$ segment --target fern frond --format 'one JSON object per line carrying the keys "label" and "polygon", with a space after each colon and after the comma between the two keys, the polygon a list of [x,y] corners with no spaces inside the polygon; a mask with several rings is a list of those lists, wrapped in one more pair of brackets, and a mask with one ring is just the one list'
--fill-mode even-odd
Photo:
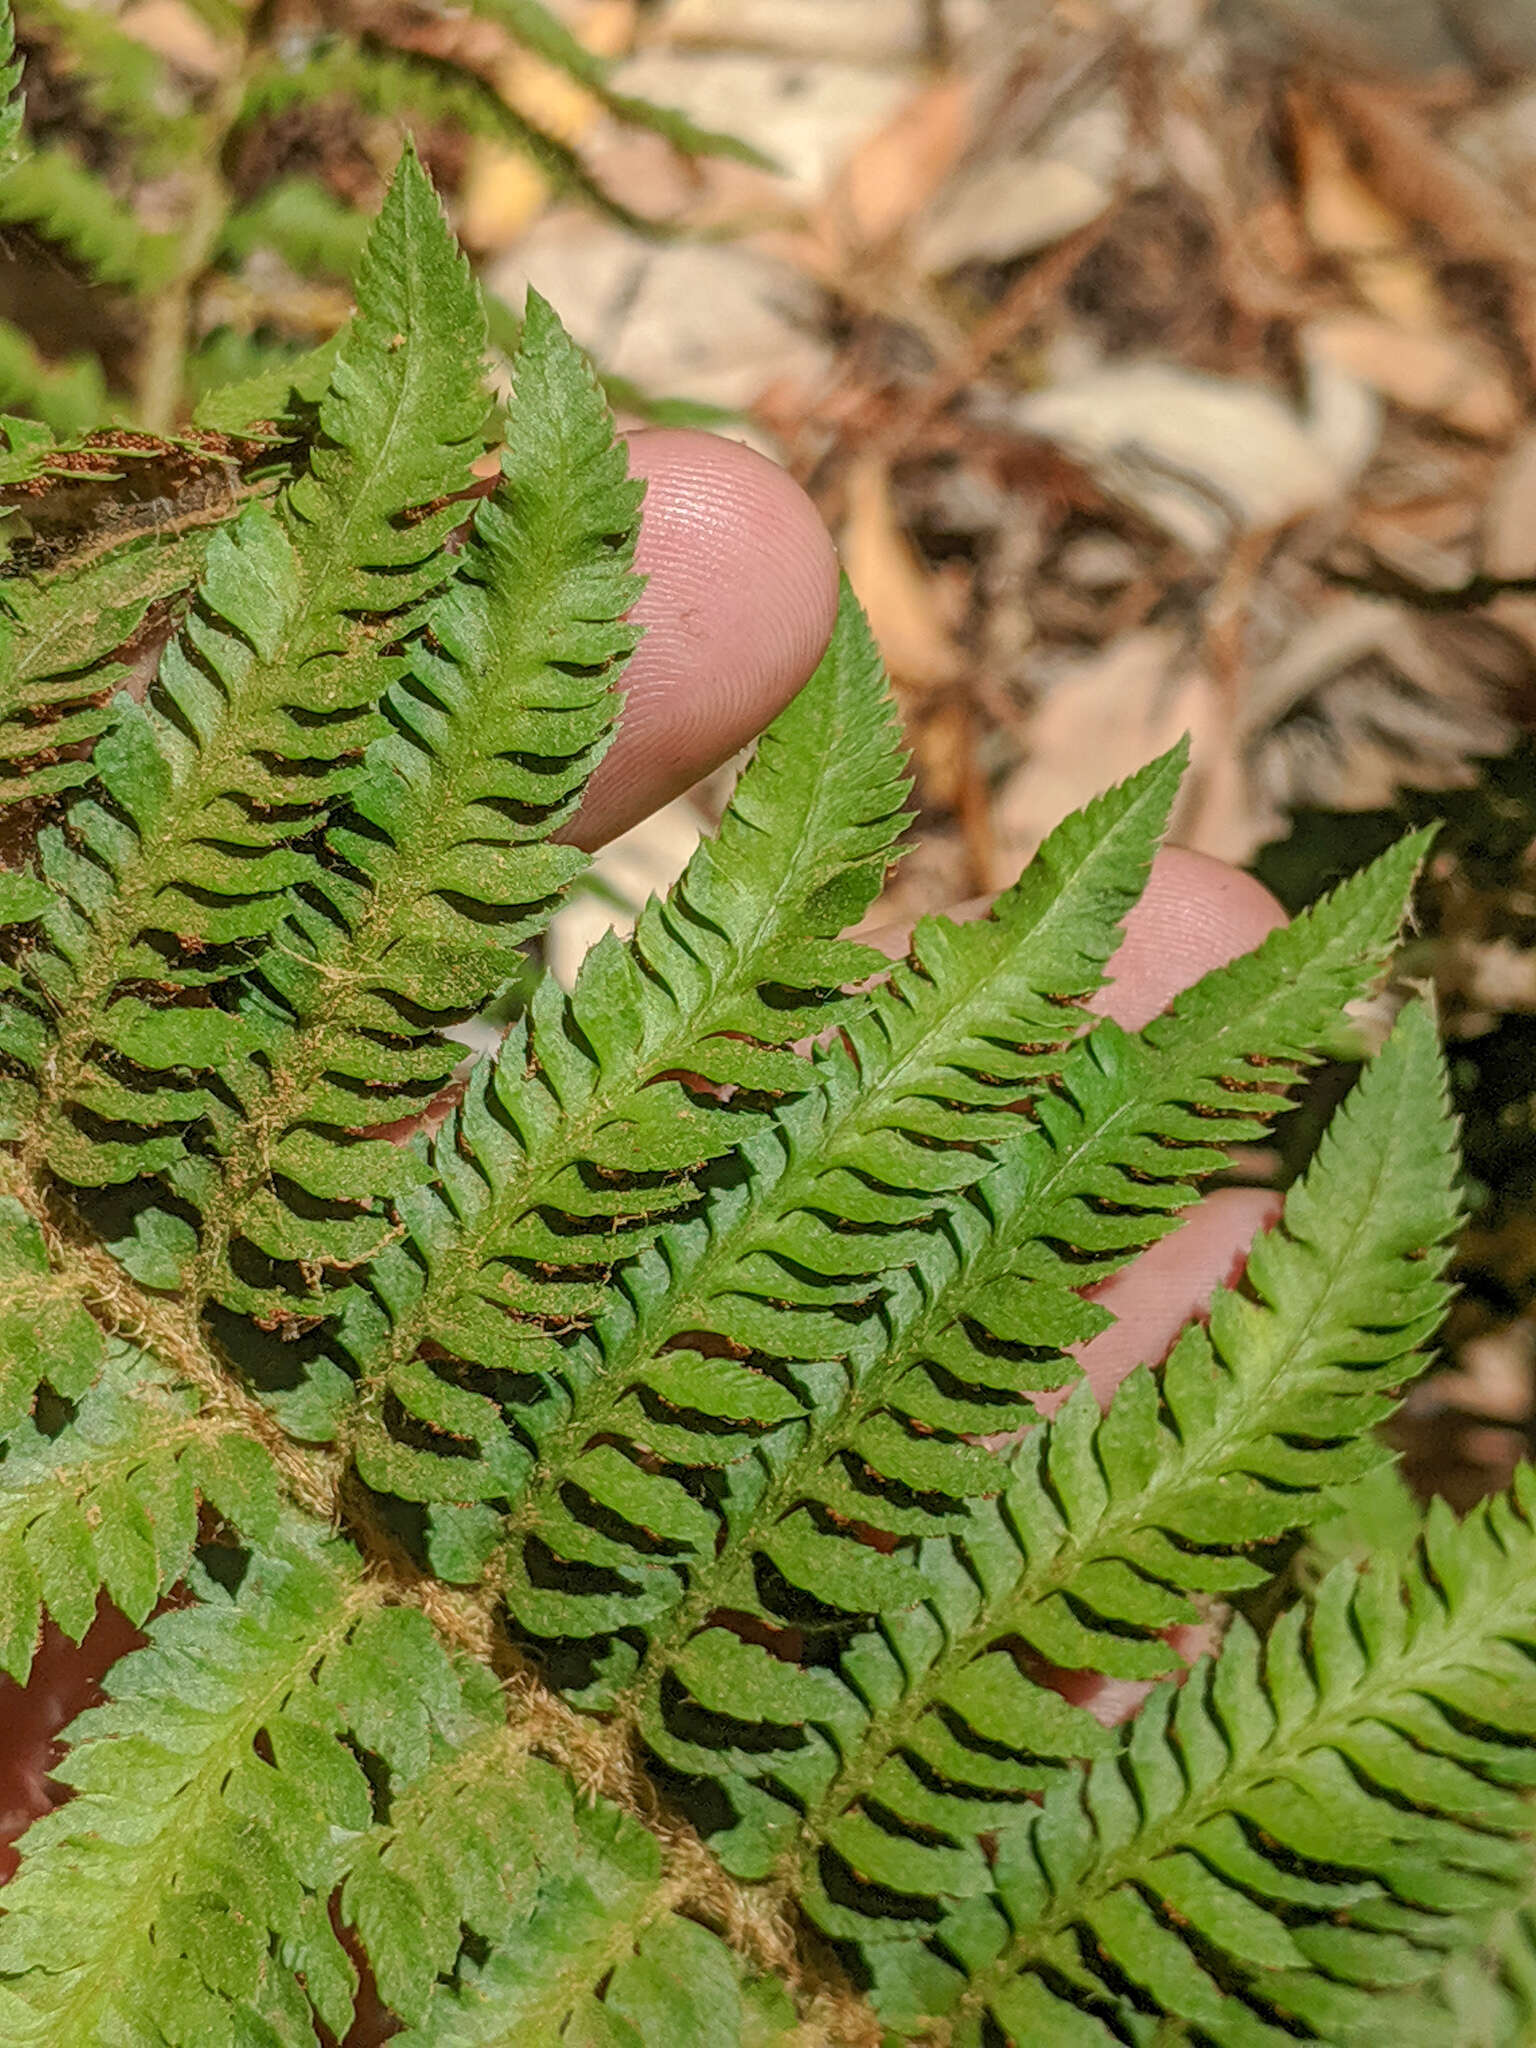
{"label": "fern frond", "polygon": [[85,1291],[75,1278],[55,1271],[39,1223],[12,1194],[0,1195],[0,1445],[29,1417],[39,1388],[45,1381],[55,1394],[68,1401],[76,1400],[91,1386],[105,1358],[104,1334],[89,1312]]}
{"label": "fern frond", "polygon": [[136,1625],[186,1572],[196,1535],[199,1500],[224,1517],[226,1525],[260,1541],[271,1534],[278,1517],[278,1477],[266,1452],[240,1430],[231,1414],[205,1411],[204,1399],[140,1344],[106,1334],[96,1317],[106,1309],[89,1271],[51,1258],[40,1226],[13,1196],[0,1196],[0,1668],[24,1684],[33,1659],[42,1609],[77,1643],[92,1623],[102,1591]]}
{"label": "fern frond", "polygon": [[[270,1536],[278,1515],[276,1473],[266,1453],[242,1433],[209,1425],[195,1396],[138,1349],[113,1338],[105,1361],[63,1427],[45,1435],[29,1420],[10,1430],[0,1471],[0,1587],[4,1588],[0,1666],[25,1683],[44,1607],[67,1636],[78,1642],[89,1628],[103,1592],[130,1621],[142,1624],[158,1600],[183,1578],[191,1562],[201,1500],[254,1540]],[[58,1369],[49,1364],[48,1386],[63,1395]]]}
{"label": "fern frond", "polygon": [[[359,312],[331,375],[309,464],[271,507],[254,503],[211,541],[196,606],[163,658],[148,706],[118,700],[114,724],[97,743],[92,765],[102,799],[76,801],[68,834],[45,833],[40,858],[58,896],[43,921],[44,942],[23,958],[41,1018],[67,999],[69,1022],[33,1069],[43,1098],[33,1135],[57,1175],[91,1186],[168,1168],[184,1156],[183,1130],[211,1104],[199,1075],[254,1050],[269,1022],[174,998],[229,978],[232,961],[214,950],[268,936],[287,889],[320,873],[315,854],[299,846],[343,784],[356,778],[361,747],[381,726],[376,700],[405,665],[389,648],[419,624],[420,607],[453,573],[442,544],[457,515],[450,493],[466,484],[484,418],[474,290],[422,171],[407,155],[377,224],[358,286]],[[146,979],[164,994],[155,1003],[128,989]],[[190,1197],[208,1192],[191,1166]]]}
{"label": "fern frond", "polygon": [[[1124,1384],[1103,1419],[1086,1386],[1018,1448],[1008,1489],[996,1504],[977,1504],[963,1537],[964,1571],[929,1553],[924,1575],[949,1588],[930,1616],[900,1619],[850,1655],[844,1721],[832,1749],[800,1740],[793,1805],[746,1793],[738,1846],[720,1845],[728,1860],[758,1863],[798,1825],[798,1805],[815,1789],[815,1829],[841,1858],[905,1893],[933,1897],[957,1862],[976,1880],[981,1862],[963,1833],[966,1800],[1025,1793],[1041,1781],[1042,1760],[1091,1752],[1096,1736],[1022,1677],[1014,1650],[1064,1668],[1149,1679],[1178,1668],[1161,1631],[1200,1616],[1188,1595],[1237,1592],[1269,1577],[1261,1549],[1305,1520],[1322,1483],[1385,1455],[1370,1437],[1446,1303],[1440,1276],[1457,1213],[1439,1064],[1427,1016],[1410,1010],[1350,1101],[1306,1179],[1292,1191],[1281,1226],[1256,1242],[1248,1269],[1254,1294],[1218,1293],[1209,1332],[1192,1328],[1169,1361],[1160,1388],[1144,1368]],[[875,1680],[900,1704],[888,1727],[846,1710]],[[860,1919],[845,1885],[837,1907],[816,1887],[812,1909],[846,1936]],[[684,1675],[708,1670],[718,1632],[690,1646]],[[935,1854],[909,1836],[948,1814]],[[1420,1123],[1413,1112],[1439,1100],[1443,1113]],[[733,1716],[744,1721],[748,1687],[740,1684]],[[765,1752],[751,1776],[773,1767]]]}
{"label": "fern frond", "polygon": [[[1020,1128],[1016,1108],[1060,1065],[1163,830],[1180,763],[1172,754],[1062,825],[988,919],[962,927],[926,919],[914,936],[912,954],[815,1064],[819,1087],[742,1150],[743,1176],[626,1281],[625,1300],[567,1358],[564,1398],[537,1440],[540,1460],[557,1484],[539,1483],[515,1508],[505,1569],[508,1608],[532,1637],[591,1635],[648,1623],[682,1597],[690,1569],[700,1570],[688,1605],[713,1604],[717,1516],[698,1496],[700,1474],[741,1466],[760,1428],[801,1419],[812,1436],[849,1403],[862,1404],[864,1379],[877,1364],[882,1277],[915,1257],[934,1212],[988,1168],[986,1145]],[[844,1541],[845,1516],[786,1501],[784,1514],[764,1513],[759,1543],[767,1569],[844,1613],[877,1611],[918,1597],[909,1560]],[[984,1483],[986,1452],[948,1445],[964,1493]],[[747,1487],[757,1504],[779,1497],[768,1452]],[[756,1545],[728,1552],[731,1572],[750,1583],[762,1567]]]}
{"label": "fern frond", "polygon": [[236,435],[265,433],[276,441],[310,438],[318,421],[318,409],[328,387],[338,353],[348,337],[344,329],[319,345],[295,354],[282,354],[276,362],[234,382],[222,381],[206,392],[193,412],[197,428]]}
{"label": "fern frond", "polygon": [[[526,1733],[502,1723],[498,1706],[484,1733],[420,1780],[393,1806],[387,1827],[375,1828],[354,1861],[342,1894],[342,1917],[359,1931],[387,2006],[410,2023],[401,2040],[423,2044],[478,2044],[591,2038],[665,2042],[674,2048],[731,2048],[743,2035],[742,1964],[716,1936],[671,1911],[677,1889],[657,1838],[610,1801],[581,1798],[561,1769],[526,1750]],[[780,2022],[792,2024],[793,2010],[780,1994]],[[477,1938],[478,1954],[467,1952],[466,1928]]]}
{"label": "fern frond", "polygon": [[715,839],[701,845],[668,901],[646,905],[628,944],[606,939],[587,956],[570,998],[546,982],[494,1063],[482,1067],[435,1151],[449,1198],[415,1197],[402,1208],[427,1271],[405,1258],[385,1278],[395,1293],[388,1322],[359,1308],[347,1340],[378,1391],[360,1421],[360,1467],[371,1484],[421,1500],[462,1500],[465,1460],[399,1441],[385,1413],[391,1398],[421,1425],[448,1428],[497,1448],[494,1470],[478,1479],[491,1493],[515,1490],[528,1455],[489,1402],[454,1401],[418,1353],[423,1341],[502,1373],[558,1367],[562,1350],[546,1326],[589,1313],[600,1296],[589,1270],[649,1240],[666,1214],[696,1199],[698,1171],[764,1122],[755,1104],[813,1086],[812,1064],[790,1047],[803,1032],[850,1018],[860,1001],[836,992],[887,963],[870,949],[835,938],[872,902],[885,872],[907,788],[878,662],[854,601],[846,592],[832,644],[816,675],[763,737]]}
{"label": "fern frond", "polygon": [[[461,1050],[437,1028],[476,1013],[518,968],[520,944],[543,925],[586,857],[547,836],[567,820],[612,727],[615,680],[639,633],[622,620],[642,586],[630,572],[641,496],[592,375],[546,305],[535,297],[527,315],[497,495],[481,502],[451,582],[427,610],[425,632],[382,702],[390,731],[375,742],[327,836],[332,862],[289,911],[249,998],[282,1023],[256,1058],[223,1074],[235,1114],[214,1119],[224,1185],[208,1202],[203,1243],[187,1289],[260,1314],[272,1305],[228,1268],[232,1246],[248,1274],[251,1250],[271,1261],[351,1264],[390,1227],[366,1206],[422,1177],[411,1155],[376,1134],[426,1107],[448,1081]],[[329,1231],[318,1205],[343,1206]]]}
{"label": "fern frond", "polygon": [[174,233],[145,230],[134,211],[116,198],[105,182],[64,147],[45,144],[19,157],[0,179],[0,222],[30,228],[73,258],[87,276],[99,284],[118,287],[142,299],[163,286],[175,272],[179,239]]}
{"label": "fern frond", "polygon": [[110,15],[93,7],[69,4],[69,0],[23,0],[22,19],[29,38],[50,48],[49,69],[64,78],[83,109],[112,134],[120,149],[126,144],[139,177],[164,176],[193,155],[205,139],[200,122],[181,100],[163,57],[142,40],[125,32]]}
{"label": "fern frond", "polygon": [[524,47],[580,84],[621,120],[659,134],[685,155],[723,157],[767,169],[776,168],[760,151],[729,134],[701,128],[679,112],[615,90],[611,83],[612,63],[587,48],[538,0],[472,0],[473,11],[506,27]]}
{"label": "fern frond", "polygon": [[[1442,2048],[1529,2048],[1536,2035],[1536,1862],[1535,1858],[1523,1894],[1494,1915],[1480,1942],[1446,1956],[1432,1994],[1417,1986],[1400,2001],[1421,2006],[1432,1995],[1440,2031],[1435,2036]],[[1395,2001],[1382,2003],[1383,2035],[1389,2038],[1396,2030]],[[1409,2011],[1409,2021],[1423,2016]]]}
{"label": "fern frond", "polygon": [[596,181],[573,149],[508,106],[489,81],[447,62],[403,51],[372,39],[353,42],[336,39],[315,42],[298,62],[289,57],[253,66],[236,125],[241,131],[296,107],[321,108],[329,102],[355,106],[371,116],[398,122],[404,127],[437,123],[521,150],[557,188],[577,194],[600,213],[637,233],[657,233],[657,227]]}
{"label": "fern frond", "polygon": [[196,1572],[197,1604],[150,1623],[150,1644],[114,1665],[107,1704],[80,1717],[59,1776],[77,1796],[30,1828],[0,1922],[0,2031],[13,2043],[153,2038],[174,2048],[308,2038],[314,2012],[339,2035],[350,2025],[356,1975],[331,1927],[325,1904],[375,1818],[375,1797],[362,1759],[403,1792],[464,1730],[460,1686],[422,1615],[378,1604],[342,1545],[318,1545],[298,1532],[251,1560],[236,1595]]}
{"label": "fern frond", "polygon": [[[701,1571],[678,1620],[652,1640],[640,1717],[647,1742],[671,1769],[733,1781],[739,1825],[717,1845],[732,1867],[759,1876],[812,1803],[824,1819],[887,1775],[880,1810],[894,1815],[939,1745],[958,1804],[994,1791],[1018,1796],[1038,1781],[1040,1757],[1074,1754],[1094,1731],[1034,1688],[991,1646],[1009,1639],[1064,1667],[1146,1679],[1177,1667],[1160,1631],[1197,1616],[1185,1593],[1232,1591],[1265,1578],[1244,1553],[1306,1520],[1309,1493],[1373,1456],[1368,1432],[1447,1299],[1439,1277],[1456,1214],[1441,1077],[1427,1021],[1411,1013],[1288,1208],[1283,1227],[1255,1248],[1253,1274],[1267,1305],[1246,1321],[1240,1296],[1218,1296],[1210,1339],[1191,1331],[1158,1388],[1144,1369],[1124,1385],[1103,1421],[1086,1385],[1017,1451],[1010,1480],[976,1473],[977,1451],[932,1432],[904,1433],[883,1406],[893,1382],[897,1408],[915,1357],[926,1390],[946,1301],[903,1334],[899,1320],[852,1416],[821,1410],[798,1463],[788,1456],[767,1489],[744,1489],[726,1555],[749,1557],[766,1521],[808,1501],[892,1538],[937,1533],[963,1484],[998,1501],[972,1500],[959,1531],[969,1569],[956,1572],[941,1544],[926,1543],[919,1562],[933,1611],[886,1621],[888,1640],[860,1646],[842,1686],[824,1669],[797,1670],[727,1636],[715,1616],[783,1621],[740,1566]],[[1277,934],[1259,954],[1209,976],[1174,1013],[1151,1028],[1176,1055],[1160,1075],[1148,1052],[1143,1084],[1154,1105],[1211,1097],[1242,1043],[1286,1043],[1311,1004],[1325,1018],[1351,941],[1368,980],[1391,925],[1388,875],[1364,876],[1315,912],[1322,929]],[[1133,1091],[1100,1145],[1096,1118],[1052,1161],[1049,1110],[1017,1150],[1035,1150],[1036,1185],[1096,1187],[1148,1104]],[[1039,1348],[1063,1320],[1058,1307],[1024,1329],[1025,1360],[991,1359],[990,1377],[1039,1378]],[[1015,1727],[1022,1755],[1005,1765],[991,1747],[971,1782],[944,1722],[996,1745]],[[882,1668],[898,1734],[895,1752],[856,1704]],[[1348,1235],[1349,1281],[1333,1277],[1331,1240],[1316,1241],[1320,1211]],[[1440,1121],[1392,1129],[1392,1113],[1438,1101]],[[935,1859],[978,1870],[977,1851],[946,1841]],[[689,1729],[696,1707],[719,1718],[716,1741]],[[1020,1266],[1032,1264],[1028,1229],[1004,1241]],[[1052,1282],[1040,1277],[1016,1292],[1025,1313]],[[1373,1374],[1356,1361],[1370,1342],[1382,1360]],[[767,1776],[780,1782],[782,1798],[749,1783]],[[1293,1443],[1317,1441],[1310,1469]],[[903,1851],[913,1882],[925,1857]],[[957,1671],[967,1700],[944,1689]],[[1091,1038],[1074,1057],[1092,1066]],[[1045,1207],[1047,1240],[1060,1223]]]}
{"label": "fern frond", "polygon": [[[1285,1615],[1262,1647],[1245,1621],[1234,1619],[1218,1659],[1199,1663],[1183,1688],[1154,1692],[1119,1755],[1047,1790],[1043,1805],[1001,1831],[991,1900],[939,1929],[934,1945],[972,1971],[970,1985],[935,1959],[928,1992],[947,1974],[957,1996],[950,2039],[979,2044],[990,2020],[1011,2038],[1109,2041],[1115,2000],[1190,2023],[1213,2044],[1318,2041],[1345,2048],[1391,2038],[1444,2048],[1445,2013],[1428,2000],[1382,2002],[1382,1991],[1428,1983],[1448,1951],[1477,1944],[1495,1911],[1529,1887],[1528,1789],[1536,1780],[1536,1730],[1528,1672],[1536,1636],[1536,1474],[1522,1468],[1511,1496],[1488,1503],[1460,1525],[1436,1502],[1418,1558],[1335,1569],[1312,1602]],[[919,1982],[898,1963],[891,1985]]]}
{"label": "fern frond", "polygon": [[441,1987],[423,2025],[397,2036],[402,2048],[504,2048],[517,2041],[582,2041],[675,2048],[796,2048],[805,2041],[783,1987],[762,1978],[743,1982],[742,1964],[724,1942],[694,1921],[676,1914],[633,1930],[631,1940],[616,1941],[614,1920],[627,1909],[624,1895],[601,1867],[568,1878],[553,1906],[535,1914],[526,1932],[481,1963],[466,1963],[454,1985]]}

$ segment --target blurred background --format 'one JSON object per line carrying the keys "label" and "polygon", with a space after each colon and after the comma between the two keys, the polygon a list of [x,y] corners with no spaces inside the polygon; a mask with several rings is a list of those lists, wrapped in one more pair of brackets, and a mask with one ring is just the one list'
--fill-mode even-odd
{"label": "blurred background", "polygon": [[[165,433],[221,378],[272,376],[346,317],[350,266],[407,121],[497,302],[503,343],[532,281],[591,351],[626,419],[692,420],[750,440],[804,483],[832,527],[890,666],[917,761],[917,823],[881,916],[906,918],[1006,884],[1057,819],[1189,731],[1195,759],[1174,829],[1183,842],[1255,870],[1294,910],[1419,820],[1447,821],[1399,972],[1439,991],[1465,1128],[1470,1216],[1444,1370],[1417,1391],[1397,1428],[1417,1479],[1462,1503],[1501,1483],[1536,1431],[1536,79],[1536,0],[562,0],[447,7],[410,0],[131,0],[124,6],[17,0],[36,158],[0,192],[0,408],[38,414],[66,437],[108,409]],[[728,770],[611,848],[551,939],[557,969],[678,871],[729,793]],[[1327,1073],[1265,1170],[1282,1176],[1345,1077]]]}

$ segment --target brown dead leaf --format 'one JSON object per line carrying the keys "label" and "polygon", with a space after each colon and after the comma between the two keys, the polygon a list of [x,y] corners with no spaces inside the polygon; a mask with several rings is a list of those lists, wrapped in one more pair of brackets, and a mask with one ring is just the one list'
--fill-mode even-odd
{"label": "brown dead leaf", "polygon": [[1306,331],[1308,346],[1335,367],[1362,382],[1405,410],[1437,417],[1454,430],[1482,439],[1501,439],[1516,427],[1522,410],[1507,371],[1491,347],[1472,336],[1426,331],[1412,332],[1394,321],[1364,313],[1338,312],[1312,321]]}
{"label": "brown dead leaf", "polygon": [[1112,188],[1079,166],[1056,156],[1035,160],[1003,159],[977,168],[971,175],[955,180],[922,229],[915,252],[916,265],[925,276],[945,275],[970,262],[1006,263],[1045,248],[1097,219],[1114,201]]}
{"label": "brown dead leaf", "polygon": [[1391,195],[1391,203],[1407,218],[1432,228],[1445,248],[1458,259],[1486,263],[1502,271],[1509,290],[1511,324],[1531,366],[1536,371],[1536,224],[1519,210],[1497,184],[1448,146],[1402,96],[1388,87],[1356,77],[1334,75],[1327,82],[1328,101],[1364,152],[1364,172],[1376,191]]}
{"label": "brown dead leaf", "polygon": [[1466,786],[1476,779],[1476,758],[1502,753],[1513,738],[1505,703],[1522,656],[1514,642],[1478,618],[1415,616],[1400,605],[1351,593],[1317,602],[1273,658],[1253,669],[1242,695],[1239,736],[1260,802],[1279,813],[1304,805],[1347,811],[1387,808],[1402,788],[1441,789]]}
{"label": "brown dead leaf", "polygon": [[1209,676],[1189,662],[1182,636],[1163,628],[1148,628],[1125,635],[1103,653],[1079,665],[1047,691],[1027,725],[1025,762],[1007,781],[994,804],[993,821],[1003,873],[1014,874],[1048,832],[1068,814],[1171,747],[1187,732],[1191,740],[1191,767],[1170,829],[1177,842],[1240,863],[1280,827],[1276,817],[1256,815],[1232,741],[1229,717],[1221,694]]}
{"label": "brown dead leaf", "polygon": [[895,680],[922,691],[939,691],[956,684],[962,672],[963,660],[947,620],[941,585],[922,565],[894,513],[889,468],[877,455],[865,454],[853,460],[846,477],[846,513],[842,536],[842,555],[850,581],[868,616],[876,639]]}
{"label": "brown dead leaf", "polygon": [[1445,308],[1434,279],[1413,246],[1409,224],[1352,167],[1344,140],[1332,122],[1300,91],[1291,92],[1287,100],[1305,227],[1315,248],[1339,262],[1359,296],[1388,320],[1408,329],[1433,330],[1444,324]]}
{"label": "brown dead leaf", "polygon": [[812,232],[849,254],[880,249],[892,242],[933,199],[963,155],[971,134],[973,93],[970,81],[956,74],[924,87],[851,154],[812,221]]}
{"label": "brown dead leaf", "polygon": [[1486,573],[1495,578],[1518,579],[1536,576],[1536,428],[1532,428],[1515,443],[1498,472],[1484,510],[1482,564]]}

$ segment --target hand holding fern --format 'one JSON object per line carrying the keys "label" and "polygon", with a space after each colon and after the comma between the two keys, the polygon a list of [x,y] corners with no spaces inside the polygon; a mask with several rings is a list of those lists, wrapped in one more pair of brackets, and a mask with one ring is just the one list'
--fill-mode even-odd
{"label": "hand holding fern", "polygon": [[[1517,1563],[1536,1486],[1490,1521],[1431,1536],[1434,1587],[1340,1579],[1308,1623],[1299,1606],[1259,1671],[1237,1617],[1182,1689],[1157,1687],[1126,1740],[1061,1695],[1060,1673],[1143,1683],[1175,1674],[1170,1631],[1272,1579],[1328,1492],[1384,1456],[1372,1432],[1423,1363],[1457,1212],[1443,1070],[1431,1019],[1411,1004],[1230,1289],[1160,1368],[1107,1359],[1096,1288],[1161,1242],[1175,1296],[1142,1267],[1135,1343],[1155,1365],[1196,1290],[1199,1226],[1178,1221],[1231,1148],[1260,1139],[1391,957],[1424,835],[1408,840],[1243,954],[1274,922],[1240,879],[1166,855],[1103,1015],[1084,1029],[1167,828],[1181,749],[1061,823],[984,918],[926,918],[880,975],[881,955],[845,937],[881,889],[909,788],[879,657],[848,593],[813,677],[830,599],[826,546],[804,507],[750,457],[651,443],[682,537],[651,540],[661,610],[601,810],[579,808],[623,696],[641,498],[588,365],[532,297],[511,368],[512,399],[488,426],[475,286],[409,150],[357,275],[358,312],[244,444],[243,496],[188,534],[24,571],[6,592],[12,755],[55,815],[35,861],[0,874],[0,1666],[24,1684],[44,1619],[84,1638],[103,1592],[151,1641],[118,1661],[55,1771],[75,1799],[42,1817],[0,1909],[0,2031],[39,2046],[156,2032],[158,2048],[342,2038],[360,2018],[356,1953],[412,2042],[603,2039],[632,2048],[865,2040],[878,2028],[970,2048],[990,2032],[1141,2040],[1164,2015],[1219,2042],[1369,2039],[1367,1985],[1424,1977],[1439,1906],[1477,1912],[1520,1872],[1511,1852],[1465,1840],[1488,1796],[1518,1828],[1524,1708],[1497,1695],[1511,1643],[1536,1634]],[[600,838],[710,764],[781,704],[718,828],[627,940],[605,939],[567,990],[546,976],[438,1128],[420,1127],[454,1068],[443,1030],[526,986],[522,952]],[[1438,1760],[1413,1830],[1368,1796],[1360,1836],[1369,1869],[1318,1868],[1318,1810],[1274,1782],[1333,1785],[1339,1744],[1398,1782],[1383,1718]],[[174,628],[147,696],[117,691],[153,601]],[[1475,1735],[1438,1725],[1408,1695],[1424,1674],[1474,1702]],[[62,458],[25,423],[4,427],[24,483]],[[1211,1211],[1218,1271],[1254,1218]],[[501,442],[490,492],[475,492],[488,435]],[[828,1978],[808,1928],[855,1976]]]}

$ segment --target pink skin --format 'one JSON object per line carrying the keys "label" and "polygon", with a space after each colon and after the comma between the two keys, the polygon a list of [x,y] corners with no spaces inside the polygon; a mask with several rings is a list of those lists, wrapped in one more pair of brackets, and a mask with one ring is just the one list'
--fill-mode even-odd
{"label": "pink skin", "polygon": [[631,471],[648,482],[637,565],[650,579],[631,616],[647,629],[625,676],[625,713],[617,739],[590,781],[581,810],[565,837],[590,851],[626,830],[718,766],[757,735],[797,692],[818,661],[835,623],[838,566],[831,542],[810,501],[783,471],[747,447],[691,430],[649,430],[630,437]]}
{"label": "pink skin", "polygon": [[[683,429],[637,432],[631,439],[631,467],[649,483],[638,559],[650,580],[634,614],[648,629],[627,673],[625,720],[568,836],[588,850],[602,845],[718,766],[760,731],[805,682],[827,642],[837,605],[837,560],[813,506],[786,474],[742,446]],[[1160,855],[1096,1007],[1134,1028],[1207,970],[1254,946],[1284,918],[1273,898],[1251,879],[1199,854],[1171,848]],[[1275,1214],[1272,1196],[1229,1190],[1200,1205],[1177,1232],[1100,1290],[1118,1321],[1081,1351],[1082,1364],[1103,1400],[1134,1363],[1164,1357],[1180,1327],[1207,1304],[1213,1286],[1239,1273],[1253,1237]],[[47,1779],[58,1731],[97,1696],[100,1677],[138,1634],[103,1603],[101,1617],[78,1650],[48,1624],[28,1688],[0,1679],[0,1881],[9,1874],[4,1847],[58,1795]],[[1061,1673],[1054,1682],[1105,1720],[1125,1718],[1148,1688],[1109,1683],[1091,1674]],[[372,2013],[349,2034],[347,2048],[369,2048],[395,2028]],[[1198,1653],[1199,1633],[1181,1629],[1170,1637],[1185,1656]]]}

